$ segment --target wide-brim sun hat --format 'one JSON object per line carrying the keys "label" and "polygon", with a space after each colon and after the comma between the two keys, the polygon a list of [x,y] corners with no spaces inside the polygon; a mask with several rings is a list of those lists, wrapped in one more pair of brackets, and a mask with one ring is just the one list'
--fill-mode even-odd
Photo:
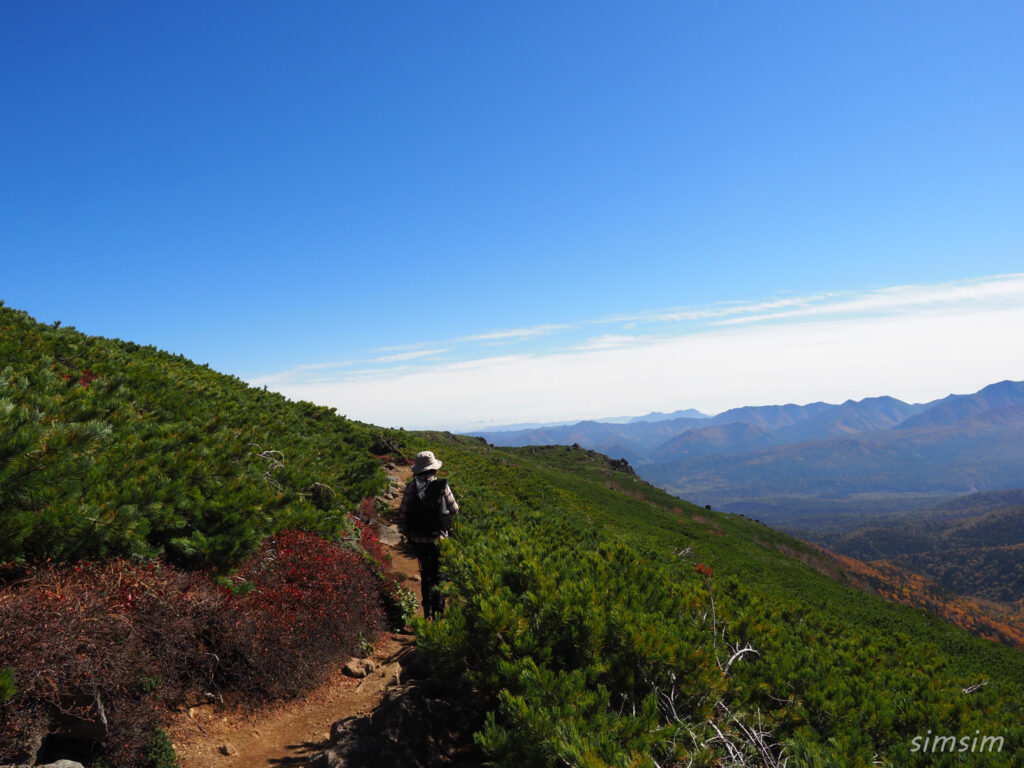
{"label": "wide-brim sun hat", "polygon": [[415,475],[423,472],[435,470],[441,468],[442,462],[436,458],[432,451],[422,451],[417,454],[415,462],[412,468],[412,473]]}

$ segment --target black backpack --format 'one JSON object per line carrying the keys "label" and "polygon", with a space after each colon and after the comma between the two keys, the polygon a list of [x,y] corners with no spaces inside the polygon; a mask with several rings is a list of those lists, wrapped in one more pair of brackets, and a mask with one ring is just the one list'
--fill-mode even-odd
{"label": "black backpack", "polygon": [[406,526],[411,535],[422,537],[437,537],[450,531],[451,517],[445,502],[447,483],[446,479],[434,479],[426,487],[421,498],[414,481],[410,488],[411,495],[407,511]]}

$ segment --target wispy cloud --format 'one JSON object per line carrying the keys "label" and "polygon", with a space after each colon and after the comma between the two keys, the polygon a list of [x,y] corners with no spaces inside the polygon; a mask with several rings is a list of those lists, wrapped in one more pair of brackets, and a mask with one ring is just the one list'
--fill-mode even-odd
{"label": "wispy cloud", "polygon": [[497,331],[460,337],[453,341],[458,342],[497,341],[534,338],[552,333],[556,331],[569,329],[573,326],[553,324],[546,324],[522,329]]}
{"label": "wispy cloud", "polygon": [[754,313],[718,321],[722,325],[733,325],[840,315],[872,315],[882,313],[904,313],[928,309],[940,311],[960,311],[1003,303],[1018,303],[1024,299],[1024,275],[1008,275],[999,277],[934,285],[909,285],[884,288],[864,294],[854,295],[833,294],[822,300],[806,302],[798,308],[779,311]]}
{"label": "wispy cloud", "polygon": [[535,326],[515,329],[497,330],[456,337],[450,339],[430,341],[404,345],[379,347],[377,351],[387,353],[413,351],[440,344],[447,346],[480,342],[498,342],[530,339],[539,337],[573,327],[568,325],[558,324],[544,324]]}
{"label": "wispy cloud", "polygon": [[448,347],[438,349],[430,349],[402,352],[371,358],[369,362],[377,363],[394,362],[400,362],[423,358],[436,356],[449,351]]}
{"label": "wispy cloud", "polygon": [[573,349],[580,350],[611,349],[634,345],[645,340],[643,336],[606,334],[601,336],[589,339],[578,345]]}
{"label": "wispy cloud", "polygon": [[805,306],[813,302],[826,298],[832,294],[821,294],[816,296],[797,298],[782,298],[758,302],[731,302],[695,307],[684,307],[623,315],[614,315],[593,322],[601,324],[610,324],[615,323],[631,326],[642,324],[696,321],[793,307]]}
{"label": "wispy cloud", "polygon": [[410,344],[379,347],[374,350],[378,353],[386,353],[410,351],[427,348],[428,347],[435,346],[440,342],[434,341],[427,341]]}
{"label": "wispy cloud", "polygon": [[310,375],[314,372],[319,372],[345,368],[352,365],[352,361],[337,361],[299,365],[286,370],[259,377],[259,386],[273,386],[277,384],[303,379],[310,381],[318,381],[333,380],[329,378],[315,378]]}
{"label": "wispy cloud", "polygon": [[[286,381],[276,377],[276,388],[290,396],[331,405],[358,419],[395,426],[452,428],[475,421],[507,422],[560,420],[693,407],[711,413],[738,405],[831,400],[889,394],[909,400],[926,400],[956,391],[973,391],[995,380],[1024,377],[1024,275],[1008,275],[946,284],[899,286],[858,293],[820,294],[631,316],[632,333],[579,336],[590,322],[544,334],[544,346],[533,345],[502,355],[489,354],[485,345],[459,357],[456,344],[445,362],[427,355],[405,356],[402,367],[378,366],[369,370],[347,369],[314,377],[295,373]],[[470,345],[491,334],[475,334]],[[438,355],[443,349],[420,350]]]}

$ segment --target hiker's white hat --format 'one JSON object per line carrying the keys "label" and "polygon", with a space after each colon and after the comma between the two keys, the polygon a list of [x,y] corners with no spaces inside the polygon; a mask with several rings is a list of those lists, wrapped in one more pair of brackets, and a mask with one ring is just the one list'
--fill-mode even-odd
{"label": "hiker's white hat", "polygon": [[438,469],[442,466],[442,462],[435,458],[434,454],[430,451],[422,451],[417,454],[415,463],[412,468],[413,475],[424,472]]}

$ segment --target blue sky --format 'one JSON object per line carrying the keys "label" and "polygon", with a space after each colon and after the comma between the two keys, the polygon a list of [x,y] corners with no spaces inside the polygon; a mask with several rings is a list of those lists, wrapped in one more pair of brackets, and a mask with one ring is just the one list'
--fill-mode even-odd
{"label": "blue sky", "polygon": [[1024,267],[1024,7],[1017,3],[411,3],[67,3],[3,3],[0,15],[0,298],[46,322],[58,320],[87,332],[150,343],[289,394],[335,405],[350,416],[391,425],[426,426],[606,416],[690,407],[712,411],[742,404],[892,395],[922,400],[1024,375],[1021,278]]}

